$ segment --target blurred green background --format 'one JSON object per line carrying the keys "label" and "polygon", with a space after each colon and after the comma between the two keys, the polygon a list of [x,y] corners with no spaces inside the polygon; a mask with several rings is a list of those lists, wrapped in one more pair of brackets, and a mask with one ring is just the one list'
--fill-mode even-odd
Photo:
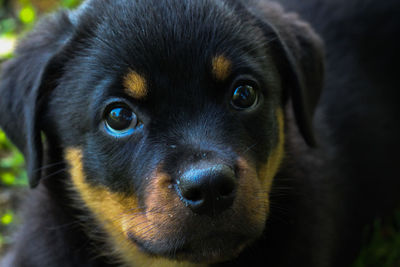
{"label": "blurred green background", "polygon": [[[7,247],[11,243],[12,234],[19,222],[17,209],[18,205],[28,189],[28,185],[26,172],[24,168],[24,159],[22,155],[9,141],[4,133],[0,130],[0,255]],[[39,17],[46,13],[62,8],[75,8],[82,0],[0,0],[0,64],[13,56],[12,52],[18,38],[31,29]]]}
{"label": "blurred green background", "polygon": [[[17,207],[27,189],[27,177],[24,168],[24,158],[12,144],[7,139],[5,135],[0,128],[0,256],[10,243],[12,234],[19,222]],[[46,13],[62,8],[75,8],[82,0],[0,0],[0,63],[12,57],[12,51],[18,37],[31,29],[39,17]],[[366,230],[365,241],[365,245],[353,267],[393,267],[400,266],[400,211],[391,217],[384,220],[377,220],[373,226]]]}

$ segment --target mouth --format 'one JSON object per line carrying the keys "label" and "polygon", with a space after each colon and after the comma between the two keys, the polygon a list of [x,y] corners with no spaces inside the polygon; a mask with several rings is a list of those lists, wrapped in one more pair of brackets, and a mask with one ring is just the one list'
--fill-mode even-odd
{"label": "mouth", "polygon": [[134,233],[127,233],[128,239],[136,245],[142,252],[155,257],[160,257],[180,261],[187,261],[196,263],[211,264],[231,260],[237,257],[252,241],[246,236],[236,233],[224,233],[220,232],[216,233],[210,233],[201,237],[186,237],[183,235],[178,235],[157,240],[146,240],[136,237]]}

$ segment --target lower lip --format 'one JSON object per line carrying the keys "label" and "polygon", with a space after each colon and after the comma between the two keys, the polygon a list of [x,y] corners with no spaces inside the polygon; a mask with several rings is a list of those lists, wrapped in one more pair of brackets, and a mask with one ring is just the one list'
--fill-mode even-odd
{"label": "lower lip", "polygon": [[[205,251],[210,251],[210,247],[205,247],[205,245],[203,253],[201,248],[194,248],[189,244],[185,244],[183,243],[178,246],[165,251],[154,252],[151,248],[154,244],[144,242],[136,237],[133,233],[128,233],[127,235],[130,240],[143,252],[150,255],[159,256],[163,256],[170,259],[175,260],[190,261],[210,263],[214,263],[234,258],[237,255],[247,246],[248,242],[244,242],[239,238],[235,241],[225,242],[229,247],[227,255],[217,255],[211,252],[210,255],[205,255]],[[202,240],[205,244],[204,240],[209,240],[212,245],[216,240],[220,241],[217,237],[222,235],[220,233],[212,235],[212,234],[205,236]],[[215,251],[224,251],[221,249],[217,249],[216,247]],[[227,234],[222,236],[232,236],[232,234]],[[234,244],[234,246],[230,246]]]}

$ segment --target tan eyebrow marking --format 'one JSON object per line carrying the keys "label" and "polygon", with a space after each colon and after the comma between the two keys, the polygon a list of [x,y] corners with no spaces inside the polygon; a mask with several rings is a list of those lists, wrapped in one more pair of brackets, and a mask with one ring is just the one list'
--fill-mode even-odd
{"label": "tan eyebrow marking", "polygon": [[232,62],[224,56],[222,55],[217,55],[219,56],[215,56],[212,61],[212,72],[215,78],[219,81],[223,81],[227,79],[231,72]]}
{"label": "tan eyebrow marking", "polygon": [[136,99],[141,99],[145,98],[148,92],[147,88],[147,84],[145,78],[136,72],[131,70],[124,78],[123,84],[125,88],[125,92],[129,95]]}

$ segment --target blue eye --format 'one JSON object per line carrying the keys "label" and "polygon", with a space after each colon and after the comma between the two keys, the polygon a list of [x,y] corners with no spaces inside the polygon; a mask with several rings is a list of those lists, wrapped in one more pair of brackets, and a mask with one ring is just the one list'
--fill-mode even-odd
{"label": "blue eye", "polygon": [[139,122],[137,116],[133,111],[126,107],[114,107],[107,112],[105,118],[105,126],[109,133],[113,135],[117,135],[118,136],[131,134],[138,126]]}
{"label": "blue eye", "polygon": [[257,104],[258,98],[258,94],[256,90],[253,86],[247,85],[239,85],[233,92],[233,94],[231,100],[231,104],[235,109],[242,110],[250,108]]}

